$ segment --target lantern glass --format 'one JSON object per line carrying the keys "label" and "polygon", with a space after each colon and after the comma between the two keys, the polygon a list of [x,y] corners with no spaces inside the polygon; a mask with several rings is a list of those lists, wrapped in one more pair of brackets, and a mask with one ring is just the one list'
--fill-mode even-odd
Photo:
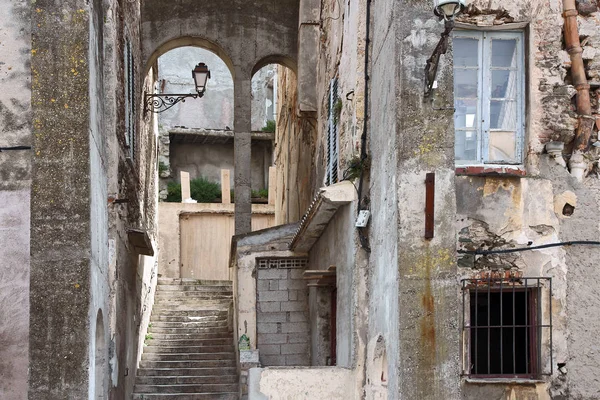
{"label": "lantern glass", "polygon": [[206,88],[207,81],[210,77],[210,72],[207,66],[203,63],[199,63],[192,72],[196,88],[196,90],[199,94],[203,94],[205,92]]}
{"label": "lantern glass", "polygon": [[441,16],[447,19],[451,19],[461,11],[466,5],[466,0],[434,0],[434,10],[436,15]]}

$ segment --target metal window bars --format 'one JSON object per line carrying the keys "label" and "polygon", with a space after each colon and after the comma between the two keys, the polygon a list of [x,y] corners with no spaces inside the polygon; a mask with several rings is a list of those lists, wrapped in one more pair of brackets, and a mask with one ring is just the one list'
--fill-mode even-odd
{"label": "metal window bars", "polygon": [[290,257],[286,258],[257,258],[257,269],[288,269],[305,268],[308,262],[307,258]]}
{"label": "metal window bars", "polygon": [[524,277],[519,273],[505,271],[483,273],[480,278],[465,279],[461,280],[462,292],[463,375],[470,378],[501,378],[538,379],[542,376],[553,374],[552,325],[552,280],[548,277]]}

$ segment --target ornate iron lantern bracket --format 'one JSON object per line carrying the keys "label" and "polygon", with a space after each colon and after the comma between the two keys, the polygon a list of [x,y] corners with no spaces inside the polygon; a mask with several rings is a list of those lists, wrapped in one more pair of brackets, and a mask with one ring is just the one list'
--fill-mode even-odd
{"label": "ornate iron lantern bracket", "polygon": [[145,93],[145,102],[144,113],[150,112],[159,113],[166,111],[174,106],[180,102],[185,102],[186,98],[191,98],[195,99],[203,97],[204,93],[180,94],[151,94]]}

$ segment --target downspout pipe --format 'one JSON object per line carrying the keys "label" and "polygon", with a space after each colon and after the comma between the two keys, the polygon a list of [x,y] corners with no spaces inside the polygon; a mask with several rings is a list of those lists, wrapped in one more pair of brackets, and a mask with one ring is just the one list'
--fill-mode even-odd
{"label": "downspout pipe", "polygon": [[595,120],[592,115],[592,111],[590,97],[590,86],[587,80],[582,55],[583,50],[580,43],[577,20],[578,12],[576,8],[576,0],[563,0],[564,35],[567,53],[568,51],[571,61],[571,74],[574,87],[577,91],[576,100],[577,113],[579,117],[579,122],[575,138],[573,153],[570,163],[571,173],[580,180],[582,180],[585,167],[585,163],[583,158],[583,154],[588,148]]}

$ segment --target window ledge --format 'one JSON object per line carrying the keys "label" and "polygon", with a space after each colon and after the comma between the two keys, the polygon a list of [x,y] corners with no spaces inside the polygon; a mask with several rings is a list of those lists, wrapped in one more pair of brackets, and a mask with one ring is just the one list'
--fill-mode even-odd
{"label": "window ledge", "polygon": [[514,378],[464,378],[464,381],[468,383],[479,384],[520,384],[525,385],[530,384],[530,385],[542,383],[545,383],[545,381],[541,379]]}
{"label": "window ledge", "polygon": [[491,166],[483,165],[481,166],[456,166],[455,171],[456,175],[479,176],[495,176],[493,175],[520,177],[525,177],[526,173],[525,169],[521,166]]}

